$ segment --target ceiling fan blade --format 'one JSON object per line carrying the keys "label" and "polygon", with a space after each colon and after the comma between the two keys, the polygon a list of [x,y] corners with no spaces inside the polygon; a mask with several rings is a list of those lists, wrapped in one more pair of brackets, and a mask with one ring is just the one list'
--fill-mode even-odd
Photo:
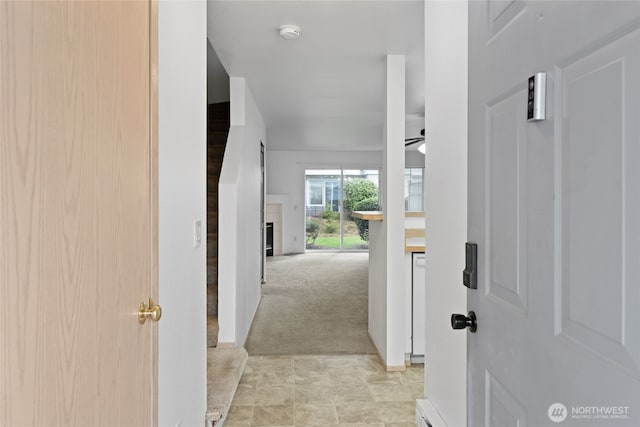
{"label": "ceiling fan blade", "polygon": [[425,138],[423,137],[417,137],[415,138],[409,138],[405,139],[405,147],[409,146],[422,142],[424,142]]}

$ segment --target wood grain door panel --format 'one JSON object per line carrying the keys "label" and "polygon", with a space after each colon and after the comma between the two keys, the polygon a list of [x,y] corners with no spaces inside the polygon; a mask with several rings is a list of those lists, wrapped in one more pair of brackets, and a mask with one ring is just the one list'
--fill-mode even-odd
{"label": "wood grain door panel", "polygon": [[156,293],[155,187],[154,174],[155,135],[151,123],[154,87],[150,73],[153,43],[150,34],[154,17],[149,2],[4,2],[0,3],[0,292],[0,425],[84,425],[149,425],[154,422],[155,324],[137,324],[137,304]]}

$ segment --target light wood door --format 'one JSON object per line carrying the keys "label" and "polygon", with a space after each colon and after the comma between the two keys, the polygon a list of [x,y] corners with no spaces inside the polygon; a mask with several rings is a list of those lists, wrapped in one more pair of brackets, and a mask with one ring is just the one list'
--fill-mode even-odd
{"label": "light wood door", "polygon": [[[640,2],[574,1],[501,1],[469,2],[469,240],[478,243],[479,289],[468,291],[468,309],[477,312],[477,333],[468,333],[468,426],[640,426],[640,310],[640,281],[636,272],[640,257],[640,74]],[[528,77],[538,72],[547,72],[546,121],[527,122]]]}
{"label": "light wood door", "polygon": [[156,423],[156,323],[138,324],[138,304],[156,293],[155,113],[155,34],[155,5],[147,1],[75,1],[0,2],[0,426],[147,426]]}

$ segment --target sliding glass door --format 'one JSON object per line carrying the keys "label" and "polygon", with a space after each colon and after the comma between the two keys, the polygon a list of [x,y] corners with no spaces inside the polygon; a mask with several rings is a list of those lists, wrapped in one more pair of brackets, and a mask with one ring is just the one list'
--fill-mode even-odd
{"label": "sliding glass door", "polygon": [[378,210],[379,183],[379,171],[375,169],[364,170],[322,169],[306,169],[305,177],[306,250],[368,250],[368,223],[351,217],[351,212],[358,210]]}
{"label": "sliding glass door", "polygon": [[379,171],[375,169],[373,170],[343,170],[343,250],[368,250],[368,221],[361,220],[352,217],[352,211],[372,211],[379,210]]}

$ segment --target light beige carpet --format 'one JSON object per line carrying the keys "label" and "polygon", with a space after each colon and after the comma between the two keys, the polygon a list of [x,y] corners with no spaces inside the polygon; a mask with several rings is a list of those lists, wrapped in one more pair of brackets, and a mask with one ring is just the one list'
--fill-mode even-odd
{"label": "light beige carpet", "polygon": [[207,351],[207,408],[208,412],[213,412],[216,410],[223,415],[227,414],[245,367],[248,358],[248,354],[244,348],[227,349],[209,348]]}
{"label": "light beige carpet", "polygon": [[262,299],[254,319],[245,347],[250,355],[291,354],[310,354],[325,355],[348,354],[375,354],[376,350],[368,336],[368,253],[308,253],[306,254],[268,258],[266,274],[267,283],[262,287]]}

